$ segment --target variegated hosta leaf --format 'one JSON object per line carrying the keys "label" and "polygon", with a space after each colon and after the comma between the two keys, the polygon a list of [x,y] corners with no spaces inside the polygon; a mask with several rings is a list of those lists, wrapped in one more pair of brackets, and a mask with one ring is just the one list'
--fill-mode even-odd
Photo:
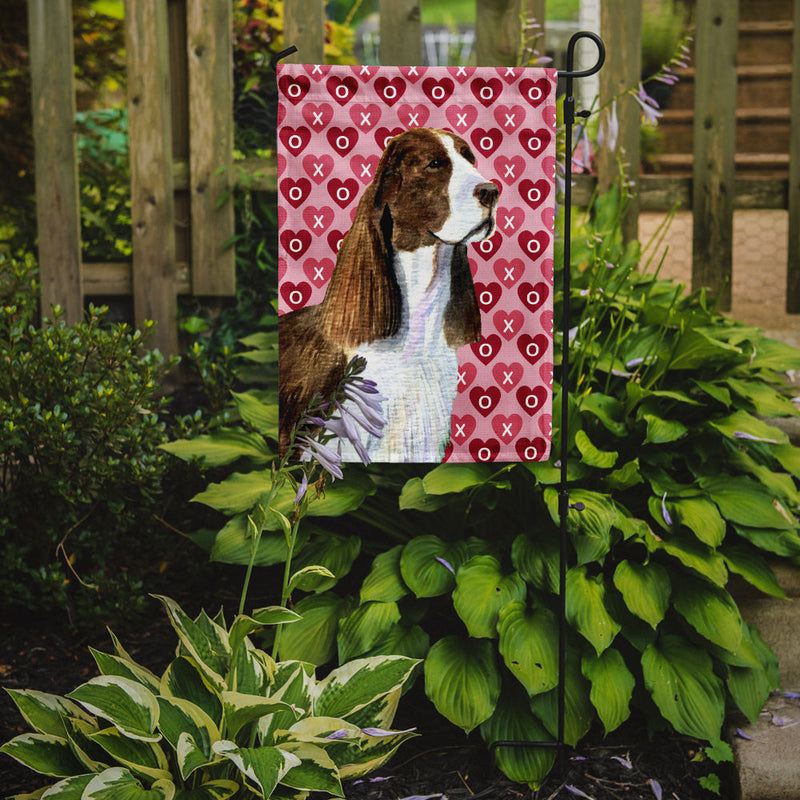
{"label": "variegated hosta leaf", "polygon": [[159,712],[158,704],[154,695],[139,683],[128,678],[101,675],[80,686],[66,696],[79,702],[87,711],[110,722],[122,733],[131,738],[146,741],[159,741],[160,735],[156,730]]}
{"label": "variegated hosta leaf", "polygon": [[219,690],[224,688],[225,682],[223,677],[230,668],[231,653],[227,631],[203,614],[195,622],[186,615],[175,601],[163,596],[157,596],[167,611],[172,625],[186,653],[194,660],[212,684]]}
{"label": "variegated hosta leaf", "polygon": [[96,721],[88,722],[82,719],[66,717],[64,721],[66,733],[73,752],[84,767],[83,772],[97,773],[108,767],[107,761],[98,761],[97,757],[102,757],[102,751],[98,751],[90,736],[98,731],[99,727]]}
{"label": "variegated hosta leaf", "polygon": [[300,764],[290,769],[283,777],[280,782],[284,785],[298,790],[311,791],[321,791],[337,797],[344,797],[337,766],[324,749],[313,744],[305,742],[290,741],[280,744],[280,749],[295,756],[300,760]]}
{"label": "variegated hosta leaf", "polygon": [[[510,683],[504,688],[494,714],[480,726],[481,736],[486,744],[490,746],[495,742],[504,741],[551,742],[553,738],[530,710],[527,697],[523,689]],[[507,777],[514,781],[525,784],[534,789],[538,789],[542,781],[550,771],[555,759],[555,748],[541,747],[512,747],[506,746],[495,749],[495,758],[497,765]]]}
{"label": "variegated hosta leaf", "polygon": [[152,692],[157,693],[159,685],[159,678],[150,671],[132,660],[122,657],[108,654],[89,648],[96,662],[101,673],[105,675],[115,675],[133,680],[140,683]]}
{"label": "variegated hosta leaf", "polygon": [[359,659],[349,662],[334,670],[324,679],[316,684],[313,705],[315,715],[346,718],[376,700],[401,689],[420,661],[400,656],[386,656]]}
{"label": "variegated hosta leaf", "polygon": [[607,734],[619,727],[630,715],[630,703],[635,683],[635,678],[628,669],[618,649],[609,648],[598,656],[592,653],[584,655],[581,666],[583,675],[591,682],[590,700],[595,708]]}
{"label": "variegated hosta leaf", "polygon": [[621,625],[610,615],[605,603],[605,595],[606,589],[603,575],[588,576],[586,566],[577,566],[569,569],[566,580],[566,614],[568,622],[592,644],[598,654],[602,653],[611,643],[616,635],[621,629]]}
{"label": "variegated hosta leaf", "polygon": [[59,696],[34,690],[5,689],[12,699],[28,725],[37,732],[62,737],[66,734],[62,718],[69,716],[91,722],[92,718],[79,706],[72,701]]}
{"label": "variegated hosta leaf", "polygon": [[161,678],[160,693],[163,697],[173,697],[186,700],[200,708],[219,726],[222,720],[222,704],[220,695],[198,668],[194,662],[184,657],[177,657],[167,668]]}
{"label": "variegated hosta leaf", "polygon": [[274,677],[276,666],[272,658],[265,652],[254,647],[249,639],[245,639],[243,644],[235,651],[231,671],[228,677],[228,684],[231,689],[247,694],[266,695]]}
{"label": "variegated hosta leaf", "polygon": [[284,624],[299,621],[302,617],[295,612],[282,606],[273,606],[255,610],[251,616],[245,615],[238,615],[231,626],[228,636],[229,645],[234,653],[247,636],[266,625]]}
{"label": "variegated hosta leaf", "polygon": [[413,730],[397,731],[385,731],[378,735],[370,735],[366,732],[372,729],[361,729],[365,735],[361,742],[360,746],[352,745],[344,752],[340,753],[334,748],[330,754],[339,767],[339,775],[342,780],[362,777],[377,770],[391,758],[401,744],[407,740],[417,735]]}
{"label": "variegated hosta leaf", "polygon": [[616,567],[613,578],[614,584],[624,598],[627,608],[634,614],[645,621],[654,629],[663,619],[669,604],[671,585],[669,574],[665,567],[653,561],[643,564],[622,559]]}
{"label": "variegated hosta leaf", "polygon": [[1,746],[0,751],[13,758],[32,770],[42,774],[57,777],[63,777],[77,775],[84,773],[86,768],[76,759],[66,739],[49,734],[25,733],[12,739]]}
{"label": "variegated hosta leaf", "polygon": [[123,735],[115,728],[111,727],[90,735],[90,739],[105,750],[115,761],[129,768],[133,774],[144,777],[151,781],[164,779],[170,780],[169,764],[165,755],[160,746],[152,742],[136,740]]}
{"label": "variegated hosta leaf", "polygon": [[491,716],[495,709],[501,690],[501,678],[497,666],[494,644],[487,640],[451,636],[440,639],[433,645],[425,662],[425,692],[441,714],[468,733]]}
{"label": "variegated hosta leaf", "polygon": [[477,638],[495,638],[497,634],[497,623],[499,611],[505,604],[514,600],[524,600],[527,588],[525,583],[517,571],[507,575],[503,574],[499,561],[491,556],[479,555],[472,558],[458,569],[456,577],[457,587],[453,593],[453,605],[458,615],[465,624],[470,636]]}
{"label": "variegated hosta leaf", "polygon": [[226,740],[222,740],[215,743],[213,747],[215,753],[230,760],[244,776],[262,792],[264,797],[270,797],[274,789],[289,770],[301,763],[299,757],[271,746],[252,748],[238,748],[234,742]]}
{"label": "variegated hosta leaf", "polygon": [[118,767],[113,767],[97,775],[89,782],[84,790],[81,800],[174,800],[176,788],[171,781],[158,781],[153,784],[150,789],[145,789],[140,782],[126,769]]}
{"label": "variegated hosta leaf", "polygon": [[297,721],[297,715],[310,713],[313,691],[316,684],[313,664],[296,661],[279,662],[270,694],[272,699],[284,702],[295,710],[279,711],[261,719],[257,724],[261,744],[275,744],[274,735],[276,731],[289,729]]}
{"label": "variegated hosta leaf", "polygon": [[280,711],[286,711],[295,713],[289,704],[273,698],[227,691],[222,693],[225,723],[225,728],[229,736],[235,737],[244,726],[270,714]]}
{"label": "variegated hosta leaf", "polygon": [[178,790],[175,796],[174,800],[227,800],[235,795],[240,790],[240,784],[230,780],[221,779],[206,782],[195,788],[187,790]]}
{"label": "variegated hosta leaf", "polygon": [[[41,800],[47,800],[51,798],[54,800],[81,800],[85,788],[95,776],[94,773],[70,777],[60,781],[47,788],[41,795]],[[27,795],[17,795],[7,800],[24,800],[24,798],[34,798],[39,797],[39,793]]]}
{"label": "variegated hosta leaf", "polygon": [[724,694],[721,681],[714,673],[710,656],[704,651],[692,646],[682,637],[669,634],[663,636],[660,641],[649,646],[642,655],[642,666],[645,685],[662,714],[679,733],[701,739],[714,740],[719,738],[724,715]]}
{"label": "variegated hosta leaf", "polygon": [[371,571],[363,581],[360,594],[360,600],[362,604],[370,601],[395,602],[408,594],[409,590],[403,581],[400,566],[400,559],[403,549],[403,545],[398,545],[380,554],[374,559]]}
{"label": "variegated hosta leaf", "polygon": [[[179,748],[182,736],[189,736],[191,741],[183,743],[184,758],[180,759],[182,776],[185,780],[191,772],[199,766],[195,751],[199,751],[206,764],[213,759],[211,747],[214,742],[220,739],[220,732],[214,721],[200,707],[182,698],[158,697],[160,710],[159,727],[164,737],[180,755]],[[184,772],[187,754],[191,754],[191,770]]]}
{"label": "variegated hosta leaf", "polygon": [[554,615],[548,609],[528,609],[521,599],[509,603],[501,609],[497,627],[499,635],[498,648],[509,670],[531,695],[550,690],[558,684],[558,627]]}

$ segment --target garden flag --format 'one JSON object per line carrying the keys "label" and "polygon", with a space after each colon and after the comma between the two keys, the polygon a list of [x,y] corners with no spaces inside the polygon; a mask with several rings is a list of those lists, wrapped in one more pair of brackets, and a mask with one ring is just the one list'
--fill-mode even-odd
{"label": "garden flag", "polygon": [[[376,382],[386,422],[382,436],[367,435],[365,445],[371,460],[391,462],[486,462],[537,461],[549,457],[553,363],[553,248],[555,205],[555,69],[514,68],[331,66],[278,64],[278,138],[280,371],[281,426],[284,442],[315,392],[331,393],[354,355],[367,359],[363,376]],[[356,454],[345,447],[344,460],[356,460]]]}

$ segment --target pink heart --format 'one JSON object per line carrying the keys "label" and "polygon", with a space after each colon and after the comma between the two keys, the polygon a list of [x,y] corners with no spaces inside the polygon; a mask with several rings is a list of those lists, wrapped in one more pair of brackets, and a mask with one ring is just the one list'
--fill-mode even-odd
{"label": "pink heart", "polygon": [[525,209],[518,207],[507,209],[502,207],[497,209],[497,225],[500,230],[507,234],[513,233],[520,229],[524,222],[525,218]]}
{"label": "pink heart", "polygon": [[327,187],[328,193],[337,205],[344,209],[354,201],[357,196],[360,187],[356,179],[352,178],[344,180],[334,177],[328,182]]}
{"label": "pink heart", "polygon": [[497,74],[509,85],[515,82],[521,74],[525,74],[523,68],[505,67],[496,67]]}
{"label": "pink heart", "polygon": [[371,182],[375,175],[375,171],[380,160],[378,156],[370,156],[366,157],[362,155],[356,155],[351,158],[350,165],[353,172],[362,183],[367,184]]}
{"label": "pink heart", "polygon": [[481,240],[481,241],[474,244],[474,250],[485,260],[490,259],[499,248],[503,240],[502,236],[498,231],[489,238]]}
{"label": "pink heart", "polygon": [[523,385],[518,388],[516,392],[516,398],[521,408],[528,414],[532,416],[545,405],[549,392],[544,386],[529,387]]}
{"label": "pink heart", "polygon": [[552,362],[546,362],[541,365],[539,370],[540,378],[545,386],[552,386],[553,376],[553,366]]}
{"label": "pink heart", "polygon": [[333,117],[333,109],[331,105],[327,103],[318,104],[306,103],[302,109],[303,117],[307,124],[316,131],[319,132],[327,126]]}
{"label": "pink heart", "polygon": [[552,135],[548,129],[544,128],[540,128],[535,131],[529,127],[520,131],[519,136],[520,143],[525,151],[534,157],[539,156],[547,147],[551,141]]}
{"label": "pink heart", "polygon": [[494,161],[494,167],[498,174],[498,178],[506,184],[511,185],[522,175],[525,168],[525,160],[520,156],[509,157],[504,155],[500,155]]}
{"label": "pink heart", "polygon": [[548,206],[542,210],[541,219],[544,226],[550,230],[553,230],[555,217],[555,210],[552,206]]}
{"label": "pink heart", "polygon": [[542,104],[546,100],[550,93],[551,89],[551,84],[548,78],[531,79],[529,78],[520,81],[519,88],[523,98],[535,108]]}
{"label": "pink heart", "polygon": [[512,390],[520,381],[524,373],[524,366],[518,362],[514,362],[510,364],[506,364],[502,362],[496,362],[492,368],[492,374],[497,384],[502,390],[507,392]]}
{"label": "pink heart", "polygon": [[462,444],[467,441],[474,431],[476,426],[476,421],[473,415],[467,414],[460,417],[452,414],[451,423],[451,439],[460,444]]}
{"label": "pink heart", "polygon": [[469,395],[470,401],[475,409],[485,417],[489,415],[497,405],[501,397],[501,392],[497,387],[493,386],[484,387],[476,386],[470,390]]}
{"label": "pink heart", "polygon": [[524,262],[520,259],[513,259],[509,261],[505,259],[497,259],[494,263],[493,268],[496,276],[504,286],[509,287],[515,285],[518,280],[522,277],[524,270]]}
{"label": "pink heart", "polygon": [[518,238],[519,243],[521,248],[526,255],[535,260],[543,255],[550,241],[549,235],[543,231],[539,231],[532,233],[529,231],[523,231]]}
{"label": "pink heart", "polygon": [[552,284],[553,278],[554,264],[553,259],[544,259],[541,265],[542,274],[544,278],[548,281],[548,283]]}
{"label": "pink heart", "polygon": [[520,300],[530,312],[536,312],[545,302],[549,296],[550,292],[548,284],[544,282],[539,282],[533,285],[527,281],[519,285],[517,292]]}
{"label": "pink heart", "polygon": [[447,107],[445,114],[448,121],[453,127],[456,132],[463,132],[472,127],[478,116],[478,110],[473,106],[457,106],[451,105]]}
{"label": "pink heart", "polygon": [[524,317],[521,311],[516,309],[509,312],[501,310],[496,312],[492,318],[496,329],[505,340],[509,341],[515,337],[521,329],[524,321]]}
{"label": "pink heart", "polygon": [[469,80],[476,71],[476,67],[469,67],[459,66],[457,67],[448,67],[447,71],[457,82],[462,84]]}
{"label": "pink heart", "polygon": [[338,230],[333,230],[328,233],[327,240],[329,246],[332,252],[338,253],[346,233]]}
{"label": "pink heart", "polygon": [[309,196],[312,186],[310,181],[304,177],[297,179],[287,178],[282,180],[279,185],[279,190],[284,199],[295,209],[299,208]]}
{"label": "pink heart", "polygon": [[477,374],[477,369],[475,365],[469,362],[462,364],[458,367],[457,390],[460,393],[470,386]]}
{"label": "pink heart", "polygon": [[358,131],[354,127],[340,128],[335,126],[328,129],[326,136],[328,142],[335,151],[341,156],[345,156],[354,148],[358,141],[359,137]]}
{"label": "pink heart", "polygon": [[311,138],[311,131],[307,128],[302,126],[295,128],[289,126],[285,126],[281,128],[279,136],[280,141],[293,156],[296,156],[303,151],[308,144]]}
{"label": "pink heart", "polygon": [[485,157],[491,156],[495,152],[502,142],[503,138],[503,134],[501,130],[494,128],[487,130],[480,128],[475,128],[470,135],[470,140],[478,152]]}
{"label": "pink heart", "polygon": [[310,81],[308,77],[304,75],[290,75],[284,74],[278,80],[278,88],[283,96],[295,106],[303,99],[310,89]]}
{"label": "pink heart", "polygon": [[383,75],[375,80],[374,86],[379,97],[390,107],[394,105],[402,96],[405,92],[406,88],[406,83],[400,76],[390,79]]}
{"label": "pink heart", "polygon": [[547,199],[550,193],[551,187],[550,182],[544,179],[534,181],[526,179],[520,182],[519,187],[520,193],[523,199],[531,208],[535,210],[541,206]]}
{"label": "pink heart", "polygon": [[552,434],[552,418],[551,414],[541,414],[538,418],[538,424],[541,431],[545,436],[550,437]]}
{"label": "pink heart", "polygon": [[446,77],[438,80],[430,77],[422,81],[422,88],[425,95],[436,107],[440,107],[449,99],[453,92],[454,88],[454,83],[452,79]]}
{"label": "pink heart", "polygon": [[470,82],[470,88],[474,96],[483,106],[487,108],[498,99],[502,90],[502,81],[498,78],[486,79],[479,77]]}
{"label": "pink heart", "polygon": [[549,338],[543,334],[538,334],[534,336],[526,333],[519,336],[517,340],[517,346],[520,352],[527,361],[532,365],[541,359],[548,350]]}
{"label": "pink heart", "polygon": [[498,414],[492,418],[492,429],[506,444],[514,439],[522,428],[522,420],[521,416],[517,414],[506,415]]}
{"label": "pink heart", "polygon": [[279,282],[281,282],[288,269],[287,261],[283,258],[279,258],[278,261],[279,270],[278,271]]}
{"label": "pink heart", "polygon": [[523,437],[516,442],[515,447],[517,453],[521,461],[535,461],[542,460],[548,452],[548,448],[547,441],[540,437],[529,439]]}
{"label": "pink heart", "polygon": [[556,125],[556,110],[554,106],[548,105],[543,109],[542,116],[545,123],[550,129],[555,129]]}
{"label": "pink heart", "polygon": [[544,310],[540,317],[540,324],[545,334],[552,338],[553,334],[553,312],[550,310]]}
{"label": "pink heart", "polygon": [[371,103],[366,105],[358,104],[353,105],[349,110],[350,118],[360,131],[370,132],[380,120],[381,114],[381,108],[377,104]]}
{"label": "pink heart", "polygon": [[329,94],[334,100],[342,106],[348,103],[353,97],[358,89],[358,84],[355,78],[350,75],[343,77],[333,75],[327,79],[325,84]]}
{"label": "pink heart", "polygon": [[492,462],[497,458],[500,450],[500,443],[495,439],[491,438],[484,441],[476,438],[470,442],[469,449],[471,455],[474,461],[487,463]]}
{"label": "pink heart", "polygon": [[430,113],[428,109],[425,105],[419,104],[413,106],[408,104],[404,104],[398,108],[398,117],[400,122],[408,127],[423,127],[429,118]]}
{"label": "pink heart", "polygon": [[334,261],[331,259],[320,259],[306,258],[303,263],[303,271],[312,284],[318,288],[324,285],[330,280],[334,267]]}
{"label": "pink heart", "polygon": [[487,336],[482,336],[480,341],[472,344],[470,346],[475,356],[485,365],[492,361],[499,351],[502,344],[500,337],[496,334],[491,334]]}
{"label": "pink heart", "polygon": [[280,235],[279,240],[289,258],[300,259],[308,249],[311,244],[312,238],[310,233],[306,230],[293,231],[286,229]]}
{"label": "pink heart", "polygon": [[303,158],[302,164],[305,171],[317,185],[328,179],[334,168],[334,160],[332,156],[326,154],[321,156],[315,155],[308,155]]}
{"label": "pink heart", "polygon": [[284,281],[280,288],[281,297],[292,310],[304,307],[310,298],[312,289],[311,285],[304,281],[296,284],[288,281]]}
{"label": "pink heart", "polygon": [[329,227],[333,222],[335,218],[335,211],[330,207],[326,206],[318,208],[311,206],[306,206],[303,210],[302,216],[305,223],[309,230],[315,235],[322,235]]}
{"label": "pink heart", "polygon": [[494,118],[505,134],[515,132],[525,119],[525,111],[524,107],[517,105],[510,106],[502,105],[498,105],[493,112]]}
{"label": "pink heart", "polygon": [[427,71],[427,67],[413,66],[401,66],[400,69],[401,74],[412,84],[416,83]]}
{"label": "pink heart", "polygon": [[475,282],[475,290],[479,305],[482,311],[486,312],[490,311],[499,300],[502,293],[502,287],[500,284],[493,282],[487,284]]}
{"label": "pink heart", "polygon": [[368,65],[351,65],[351,70],[353,74],[360,79],[363,83],[367,83],[373,76],[374,72],[378,69],[376,66]]}
{"label": "pink heart", "polygon": [[376,129],[374,136],[376,143],[382,152],[387,146],[390,140],[396,136],[404,132],[405,128],[395,128],[391,129],[384,127]]}

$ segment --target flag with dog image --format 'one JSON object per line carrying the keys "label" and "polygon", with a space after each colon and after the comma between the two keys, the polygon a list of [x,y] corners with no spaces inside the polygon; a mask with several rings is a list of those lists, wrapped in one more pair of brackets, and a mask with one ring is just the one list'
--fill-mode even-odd
{"label": "flag with dog image", "polygon": [[[278,170],[281,447],[316,393],[329,397],[355,355],[366,360],[363,376],[375,382],[386,422],[380,434],[368,434],[364,443],[370,460],[381,462],[505,462],[546,460],[550,452],[553,361],[553,249],[555,206],[555,70],[522,68],[330,66],[278,64]],[[345,442],[343,461],[361,460]],[[355,401],[350,401],[352,414],[362,414]]]}

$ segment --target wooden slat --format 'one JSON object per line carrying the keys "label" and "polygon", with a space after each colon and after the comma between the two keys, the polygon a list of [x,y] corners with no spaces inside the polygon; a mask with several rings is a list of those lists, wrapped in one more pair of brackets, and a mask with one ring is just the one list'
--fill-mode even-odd
{"label": "wooden slat", "polygon": [[[109,262],[105,263],[93,262],[81,264],[81,270],[84,289],[86,297],[121,296],[130,296],[133,291],[132,266],[130,262]],[[176,262],[176,287],[178,294],[191,293],[190,267],[186,262]]]}
{"label": "wooden slat", "polygon": [[76,143],[74,123],[75,115],[73,36],[71,0],[29,0],[29,39],[35,155],[36,201],[42,315],[51,316],[50,306],[57,304],[64,309],[66,322],[71,324],[82,320],[83,308],[80,268],[80,216]]}
{"label": "wooden slat", "polygon": [[133,286],[135,322],[140,325],[146,318],[157,322],[153,344],[164,353],[173,354],[178,351],[176,296],[175,215],[172,174],[172,130],[170,112],[170,85],[166,4],[161,0],[127,0],[125,21],[127,61],[131,184],[131,209],[133,225]]}
{"label": "wooden slat", "polygon": [[187,47],[189,71],[190,163],[192,237],[192,290],[195,295],[234,295],[236,290],[235,279],[235,251],[229,243],[234,234],[234,214],[231,167],[233,159],[233,108],[232,7],[230,0],[189,0],[187,7]]}
{"label": "wooden slat", "polygon": [[380,42],[379,57],[381,65],[416,65],[420,63],[422,50],[420,0],[379,0],[379,22]]}
{"label": "wooden slat", "polygon": [[788,198],[789,220],[786,313],[800,313],[800,3],[794,2],[794,30],[792,42],[793,52],[793,61],[791,95],[790,163]]}
{"label": "wooden slat", "polygon": [[708,287],[714,296],[719,296],[721,310],[730,310],[731,298],[733,246],[733,213],[735,197],[735,138],[737,75],[736,60],[738,21],[738,4],[725,0],[698,0],[696,8],[696,31],[695,54],[696,61],[693,189],[693,249],[692,288]]}
{"label": "wooden slat", "polygon": [[601,5],[601,34],[604,40],[607,56],[604,67],[599,73],[600,89],[599,104],[603,109],[601,123],[608,129],[611,110],[616,107],[618,134],[615,142],[610,142],[607,135],[598,155],[598,170],[601,191],[607,191],[619,177],[619,162],[624,163],[624,178],[632,187],[634,195],[622,224],[623,238],[627,241],[638,238],[639,197],[640,130],[641,108],[628,91],[639,84],[641,69],[641,50],[642,4],[637,0],[608,0]]}
{"label": "wooden slat", "polygon": [[298,48],[298,52],[283,60],[294,63],[317,64],[324,64],[324,0],[288,0],[284,5],[284,39],[286,47],[293,45]]}
{"label": "wooden slat", "polygon": [[519,56],[520,32],[520,15],[523,1],[527,6],[528,0],[476,0],[476,56],[478,66],[516,66]]}

